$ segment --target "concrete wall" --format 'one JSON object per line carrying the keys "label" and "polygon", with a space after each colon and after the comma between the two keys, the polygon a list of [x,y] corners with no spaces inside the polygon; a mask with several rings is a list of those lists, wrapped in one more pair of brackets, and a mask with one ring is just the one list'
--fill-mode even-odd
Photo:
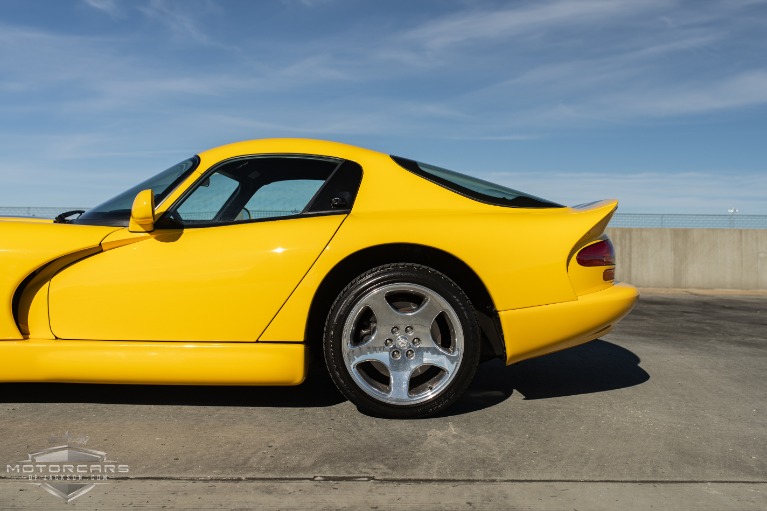
{"label": "concrete wall", "polygon": [[641,287],[752,290],[767,290],[767,230],[628,228],[609,228],[607,232],[615,247],[617,258],[616,279]]}

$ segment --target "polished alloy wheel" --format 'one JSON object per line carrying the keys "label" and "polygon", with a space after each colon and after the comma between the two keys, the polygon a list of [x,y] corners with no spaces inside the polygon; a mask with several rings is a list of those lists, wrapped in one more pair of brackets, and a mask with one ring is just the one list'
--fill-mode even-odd
{"label": "polished alloy wheel", "polygon": [[340,390],[362,410],[374,415],[397,418],[412,418],[433,415],[453,403],[470,383],[479,360],[479,329],[475,313],[467,296],[450,278],[432,268],[412,263],[394,263],[373,268],[355,279],[341,291],[332,306],[325,325],[324,338],[325,358],[330,375]]}
{"label": "polished alloy wheel", "polygon": [[436,292],[421,285],[396,283],[373,289],[357,301],[343,327],[343,354],[346,367],[359,387],[372,397],[391,404],[416,404],[426,401],[443,390],[453,379],[462,360],[464,340],[463,330],[455,312],[448,302]]}

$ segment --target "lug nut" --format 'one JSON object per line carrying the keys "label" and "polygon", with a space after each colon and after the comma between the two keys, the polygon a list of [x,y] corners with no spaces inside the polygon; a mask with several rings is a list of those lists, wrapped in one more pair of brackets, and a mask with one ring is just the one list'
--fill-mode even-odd
{"label": "lug nut", "polygon": [[414,330],[412,326],[407,326],[405,329],[405,333],[409,335],[413,334]]}
{"label": "lug nut", "polygon": [[384,343],[387,348],[389,348],[393,346],[393,340],[389,338],[387,338]]}
{"label": "lug nut", "polygon": [[421,340],[418,338],[414,338],[412,341],[412,345],[415,347],[419,347],[421,344]]}
{"label": "lug nut", "polygon": [[391,354],[392,358],[397,359],[399,359],[401,356],[401,352],[398,350],[396,349],[391,352]]}
{"label": "lug nut", "polygon": [[415,357],[415,353],[414,350],[410,349],[409,348],[406,352],[406,356],[408,359],[412,359]]}
{"label": "lug nut", "polygon": [[397,335],[399,332],[399,328],[395,326],[391,329],[391,333],[394,335]]}

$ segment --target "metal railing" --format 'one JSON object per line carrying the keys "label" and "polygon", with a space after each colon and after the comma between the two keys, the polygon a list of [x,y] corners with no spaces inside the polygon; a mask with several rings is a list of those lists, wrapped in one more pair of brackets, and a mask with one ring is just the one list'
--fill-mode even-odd
{"label": "metal railing", "polygon": [[76,207],[0,207],[0,217],[28,217],[48,219],[52,219],[59,214],[63,212],[75,210],[84,210],[88,208]]}
{"label": "metal railing", "polygon": [[615,213],[609,225],[610,227],[647,228],[701,228],[724,229],[767,229],[767,215],[742,215],[738,214],[722,215],[690,214],[643,214]]}
{"label": "metal railing", "polygon": [[[642,228],[706,228],[729,229],[767,229],[767,215],[742,215],[738,214],[722,215],[688,214],[646,214],[616,213],[608,226],[613,227]],[[63,212],[78,209],[88,209],[73,207],[0,207],[0,217],[7,216],[16,216],[42,218],[52,218]],[[251,218],[262,218],[275,217],[295,214],[295,211],[251,211]]]}

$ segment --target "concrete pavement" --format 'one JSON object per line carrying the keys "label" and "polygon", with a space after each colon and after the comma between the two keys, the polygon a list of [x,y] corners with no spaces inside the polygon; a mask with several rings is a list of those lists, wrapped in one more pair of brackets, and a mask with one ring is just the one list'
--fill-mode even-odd
{"label": "concrete pavement", "polygon": [[45,449],[68,432],[71,439],[88,439],[86,447],[107,453],[109,459],[131,467],[128,474],[101,484],[69,504],[0,470],[0,509],[10,509],[507,509],[767,509],[767,415],[763,404],[767,391],[767,296],[709,296],[646,293],[633,313],[614,332],[592,343],[507,368],[493,361],[482,366],[468,394],[443,416],[417,421],[380,420],[363,415],[341,397],[327,377],[319,373],[297,388],[166,387],[39,384],[0,384],[0,469],[26,459],[29,453]]}

